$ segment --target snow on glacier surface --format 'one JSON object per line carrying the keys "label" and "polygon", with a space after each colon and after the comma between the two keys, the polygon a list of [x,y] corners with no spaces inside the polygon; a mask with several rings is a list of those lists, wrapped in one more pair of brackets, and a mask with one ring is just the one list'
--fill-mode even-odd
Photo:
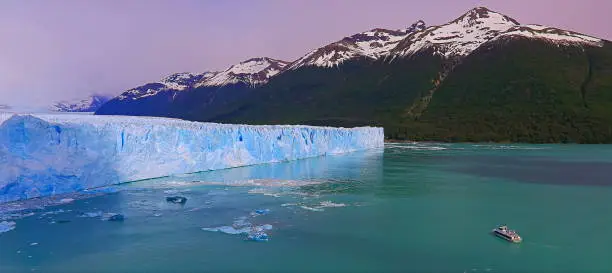
{"label": "snow on glacier surface", "polygon": [[118,183],[171,175],[298,159],[334,153],[341,153],[383,146],[383,129],[374,127],[346,128],[271,125],[263,126],[236,125],[192,122],[174,119],[144,117],[42,114],[36,115],[0,114],[0,202],[4,202],[71,192]]}

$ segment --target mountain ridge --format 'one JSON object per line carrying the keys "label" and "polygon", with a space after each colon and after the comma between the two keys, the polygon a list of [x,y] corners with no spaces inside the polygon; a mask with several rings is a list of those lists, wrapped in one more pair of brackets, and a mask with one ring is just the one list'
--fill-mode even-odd
{"label": "mountain ridge", "polygon": [[92,95],[85,98],[81,98],[77,99],[60,101],[53,104],[50,110],[56,112],[94,112],[98,110],[103,104],[112,99],[112,96],[104,95]]}
{"label": "mountain ridge", "polygon": [[[130,110],[135,104],[126,104],[114,110],[110,106],[96,114],[114,114],[159,115],[201,121],[260,124],[300,124],[345,126],[382,125],[388,137],[395,138],[401,137],[425,140],[475,140],[490,141],[512,139],[494,124],[479,122],[475,117],[491,111],[485,105],[491,104],[491,108],[501,113],[488,113],[496,117],[505,117],[512,120],[525,117],[513,114],[520,106],[530,112],[550,115],[549,121],[567,132],[572,130],[595,131],[606,127],[602,125],[583,128],[579,125],[566,126],[569,121],[541,110],[562,107],[563,117],[575,117],[584,120],[606,120],[604,108],[598,106],[612,99],[602,95],[602,101],[590,103],[592,109],[597,109],[598,113],[584,114],[584,109],[570,101],[576,98],[586,102],[589,94],[605,92],[612,65],[608,60],[609,41],[571,31],[539,25],[523,25],[510,17],[483,7],[477,7],[445,24],[427,27],[421,19],[402,31],[376,28],[349,36],[314,50],[291,62],[283,62],[264,81],[253,84],[253,73],[244,73],[252,78],[241,81],[214,81],[221,84],[215,86],[202,84],[171,94],[161,93],[154,103],[142,104],[138,113]],[[499,98],[481,95],[491,101],[474,100],[458,105],[453,103],[460,94],[474,95],[451,90],[463,90],[468,86],[481,92],[504,90],[513,96],[504,95]],[[553,136],[541,137],[533,132],[539,125],[524,126],[519,122],[511,124],[512,130],[525,131],[516,134],[514,139],[530,139],[536,142],[560,140]],[[565,136],[573,141],[598,142],[607,137],[599,139],[578,134]],[[568,74],[562,77],[543,71],[549,65],[565,67],[557,73]],[[496,106],[501,97],[516,109],[509,112]],[[512,96],[521,97],[535,92],[542,95],[547,101],[540,101],[531,95],[515,103]],[[480,124],[470,132],[454,126],[465,122]],[[216,71],[212,77],[227,79],[233,66],[229,67],[225,76]],[[527,51],[522,53],[545,65],[531,64],[529,59],[521,56],[520,50]],[[509,70],[504,67],[516,67],[532,74]],[[445,105],[454,105],[458,112],[448,111]],[[585,80],[581,74],[587,71],[593,76]],[[488,133],[483,128],[495,128],[495,133]],[[484,56],[492,61],[488,64],[480,60]],[[531,54],[531,50],[538,52],[545,58]],[[502,71],[506,74],[496,75],[490,71]],[[458,73],[464,75],[464,80],[456,78]],[[495,122],[504,125],[503,119]],[[250,63],[251,59],[240,63]],[[463,74],[473,70],[478,72]],[[593,58],[602,60],[588,61]]]}

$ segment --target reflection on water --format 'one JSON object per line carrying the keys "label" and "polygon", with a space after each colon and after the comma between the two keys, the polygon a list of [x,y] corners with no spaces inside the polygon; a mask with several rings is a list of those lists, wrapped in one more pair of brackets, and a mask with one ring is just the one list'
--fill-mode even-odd
{"label": "reflection on water", "polygon": [[364,178],[382,177],[382,166],[383,148],[338,155],[333,155],[279,163],[265,164],[198,173],[173,176],[131,183],[131,186],[140,187],[167,185],[178,186],[179,184],[188,185],[192,183],[243,186],[283,186],[283,182],[289,186],[297,186],[304,184],[320,183],[324,180],[334,179],[343,180],[359,180]]}

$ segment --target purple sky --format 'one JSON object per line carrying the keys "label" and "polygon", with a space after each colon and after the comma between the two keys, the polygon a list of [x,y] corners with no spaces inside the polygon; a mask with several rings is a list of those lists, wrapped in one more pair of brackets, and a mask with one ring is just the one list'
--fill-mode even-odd
{"label": "purple sky", "polygon": [[536,23],[568,29],[611,40],[612,36],[612,0],[489,0],[485,1],[459,0],[381,0],[377,1],[363,0],[178,0],[174,1],[144,0],[1,0],[0,5],[0,104],[40,106],[55,100],[85,96],[92,93],[117,94],[127,89],[148,82],[155,81],[168,74],[185,71],[196,72],[224,69],[232,64],[251,57],[265,56],[287,60],[293,60],[313,49],[346,36],[376,27],[395,29],[405,27],[421,18],[429,25],[441,24],[452,20],[475,6],[485,6],[514,18],[523,23]]}

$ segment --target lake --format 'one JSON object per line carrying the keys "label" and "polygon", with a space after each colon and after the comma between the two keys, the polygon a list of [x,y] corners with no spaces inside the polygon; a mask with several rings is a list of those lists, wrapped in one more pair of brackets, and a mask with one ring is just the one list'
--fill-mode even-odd
{"label": "lake", "polygon": [[[612,145],[442,144],[409,143],[405,144],[386,144],[384,149],[160,178],[120,185],[95,194],[72,197],[52,206],[39,207],[44,200],[22,204],[34,215],[3,217],[16,223],[15,229],[0,234],[0,272],[382,272],[612,272],[612,237],[608,233],[612,220]],[[523,243],[512,244],[490,235],[490,230],[504,223],[521,234]],[[250,241],[240,230],[250,226],[260,227],[269,237],[268,241]],[[122,213],[125,221],[102,221],[99,213]],[[165,201],[168,196],[187,197],[186,204],[176,204]]]}

